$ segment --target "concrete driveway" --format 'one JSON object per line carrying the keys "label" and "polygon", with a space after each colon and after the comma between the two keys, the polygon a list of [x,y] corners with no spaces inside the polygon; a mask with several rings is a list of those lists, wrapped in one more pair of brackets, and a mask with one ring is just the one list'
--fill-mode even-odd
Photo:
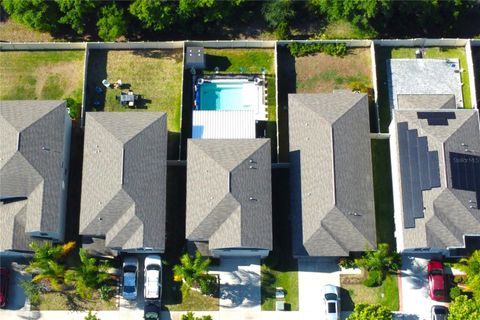
{"label": "concrete driveway", "polygon": [[240,310],[261,311],[261,295],[260,276],[261,272],[260,265],[260,257],[236,258],[220,258],[220,265],[215,267],[210,268],[211,273],[218,274],[220,279],[220,311],[235,310]]}
{"label": "concrete driveway", "polygon": [[300,311],[309,311],[316,312],[319,314],[325,314],[323,299],[322,301],[322,289],[324,285],[329,284],[340,286],[340,268],[338,267],[336,259],[322,258],[315,259],[311,258],[304,259],[300,258],[298,262],[299,308]]}
{"label": "concrete driveway", "polygon": [[404,254],[402,257],[402,264],[399,290],[401,310],[403,313],[413,315],[419,317],[419,319],[430,319],[431,305],[446,304],[441,302],[437,302],[430,299],[429,294],[428,285],[427,264],[430,259],[410,256]]}

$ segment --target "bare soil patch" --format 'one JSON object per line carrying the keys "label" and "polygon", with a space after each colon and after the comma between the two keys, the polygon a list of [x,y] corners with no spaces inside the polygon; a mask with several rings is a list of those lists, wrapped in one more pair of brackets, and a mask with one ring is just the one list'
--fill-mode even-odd
{"label": "bare soil patch", "polygon": [[348,89],[353,82],[361,83],[367,87],[372,87],[370,50],[367,48],[356,48],[350,50],[348,55],[344,57],[336,57],[321,53],[309,56],[296,58],[295,62],[296,76],[296,85],[298,93],[330,92],[336,89]]}

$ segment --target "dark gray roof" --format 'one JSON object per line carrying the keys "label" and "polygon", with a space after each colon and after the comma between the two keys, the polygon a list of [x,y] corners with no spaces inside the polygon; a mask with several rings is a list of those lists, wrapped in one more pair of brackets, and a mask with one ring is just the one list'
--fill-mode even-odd
{"label": "dark gray roof", "polygon": [[118,112],[86,113],[82,191],[80,223],[80,234],[100,237],[105,236],[105,246],[117,250],[152,248],[163,252],[165,244],[166,165],[167,143],[166,113],[157,112],[140,112],[136,113]]}
{"label": "dark gray roof", "polygon": [[7,250],[26,250],[31,238],[24,233],[32,232],[48,232],[60,235],[63,212],[62,182],[69,163],[63,163],[65,154],[65,147],[69,148],[70,141],[64,141],[70,136],[65,127],[66,121],[70,121],[63,101],[0,101],[0,198],[16,197],[18,201],[14,201],[7,204],[0,204],[2,232],[0,238],[0,251]]}
{"label": "dark gray roof", "polygon": [[289,94],[289,128],[291,187],[293,222],[293,248],[295,256],[346,256],[353,251],[363,251],[365,247],[376,248],[376,242],[373,185],[369,121],[367,95],[345,91],[338,91],[333,93],[309,94]]}
{"label": "dark gray roof", "polygon": [[[480,135],[478,110],[451,110],[452,115],[445,122],[428,122],[428,119],[421,119],[419,110],[394,110],[391,130],[392,134],[391,143],[392,159],[398,163],[392,163],[393,181],[400,193],[396,196],[395,212],[397,223],[397,232],[402,234],[397,239],[399,249],[430,247],[441,248],[463,246],[463,234],[480,234],[480,212],[478,205],[480,198]],[[417,140],[424,139],[428,147],[428,154],[436,154],[438,159],[433,162],[428,162],[427,167],[431,170],[432,164],[435,175],[439,175],[437,183],[422,188],[420,184],[412,184],[413,176],[421,177],[422,173],[415,174],[412,168],[416,166],[422,166],[420,144],[409,147],[402,146],[402,132],[406,126],[409,132],[416,132]],[[415,201],[421,203],[414,208],[410,207],[410,196],[415,193],[419,195]],[[445,110],[428,110],[429,113],[441,113]]]}
{"label": "dark gray roof", "polygon": [[409,109],[422,109],[426,110],[435,109],[456,109],[455,100],[455,96],[452,94],[397,94],[397,105],[398,109],[402,110]]}
{"label": "dark gray roof", "polygon": [[186,238],[191,241],[209,241],[209,250],[227,248],[243,248],[272,249],[271,157],[270,139],[255,139],[215,140],[203,139],[199,140],[189,139],[188,143],[186,229]]}

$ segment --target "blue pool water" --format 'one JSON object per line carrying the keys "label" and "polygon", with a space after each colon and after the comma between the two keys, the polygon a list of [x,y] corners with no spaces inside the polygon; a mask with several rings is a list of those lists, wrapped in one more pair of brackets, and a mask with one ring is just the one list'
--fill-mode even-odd
{"label": "blue pool water", "polygon": [[257,106],[258,102],[258,98],[251,94],[252,86],[256,86],[252,82],[238,81],[240,82],[229,81],[227,82],[206,82],[199,86],[199,99],[197,100],[200,105],[196,107],[200,110],[254,110]]}

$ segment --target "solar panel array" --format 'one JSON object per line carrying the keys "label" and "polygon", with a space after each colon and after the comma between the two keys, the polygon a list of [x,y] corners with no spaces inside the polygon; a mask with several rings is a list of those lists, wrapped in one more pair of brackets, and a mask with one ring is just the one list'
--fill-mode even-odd
{"label": "solar panel array", "polygon": [[417,112],[417,117],[420,119],[427,119],[428,126],[429,125],[440,125],[447,126],[448,124],[448,119],[455,119],[456,117],[455,113],[453,112]]}
{"label": "solar panel array", "polygon": [[440,179],[438,157],[437,151],[428,151],[428,142],[426,137],[419,137],[416,129],[412,130],[408,129],[408,123],[398,123],[398,139],[400,158],[400,171],[402,182],[402,194],[403,202],[404,224],[405,228],[415,228],[415,218],[424,218],[423,207],[423,200],[422,191],[436,187],[440,187]]}
{"label": "solar panel array", "polygon": [[478,206],[480,203],[480,156],[451,152],[449,153],[450,163],[452,184],[452,188],[462,190],[468,191],[472,191],[476,193],[476,197],[475,201]]}

